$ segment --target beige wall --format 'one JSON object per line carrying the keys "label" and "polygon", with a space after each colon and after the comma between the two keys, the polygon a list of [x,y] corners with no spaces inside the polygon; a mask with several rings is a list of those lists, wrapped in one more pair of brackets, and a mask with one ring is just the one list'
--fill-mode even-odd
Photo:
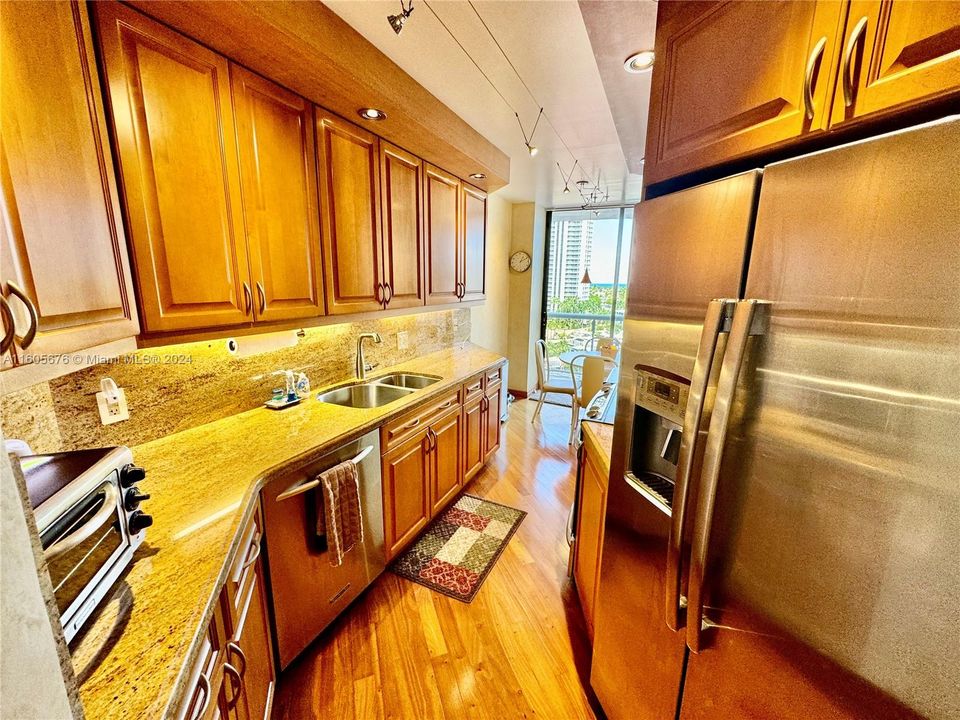
{"label": "beige wall", "polygon": [[530,270],[524,273],[509,272],[508,357],[510,364],[508,384],[511,389],[527,393],[536,386],[536,372],[533,356],[533,344],[539,336],[545,240],[545,210],[534,203],[513,204],[512,213],[510,254],[522,250],[530,254],[532,261]]}
{"label": "beige wall", "polygon": [[471,342],[503,355],[508,355],[508,320],[510,306],[509,257],[511,252],[512,204],[493,193],[487,200],[486,298],[484,305],[472,308],[471,327]]}

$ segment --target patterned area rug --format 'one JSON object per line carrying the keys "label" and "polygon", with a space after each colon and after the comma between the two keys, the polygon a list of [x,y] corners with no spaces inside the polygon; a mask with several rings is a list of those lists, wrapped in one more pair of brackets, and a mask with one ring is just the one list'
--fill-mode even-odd
{"label": "patterned area rug", "polygon": [[468,494],[464,494],[428,526],[414,545],[396,560],[391,568],[394,573],[466,603],[470,602],[527,513]]}

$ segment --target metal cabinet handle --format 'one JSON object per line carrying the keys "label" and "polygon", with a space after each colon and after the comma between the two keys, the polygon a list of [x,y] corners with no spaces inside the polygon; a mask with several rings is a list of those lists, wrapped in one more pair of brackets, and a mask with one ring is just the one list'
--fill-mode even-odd
{"label": "metal cabinet handle", "polygon": [[3,336],[0,340],[0,354],[4,353],[10,348],[14,341],[15,333],[15,320],[13,316],[12,311],[6,298],[0,292],[0,317],[4,330]]}
{"label": "metal cabinet handle", "polygon": [[813,93],[813,81],[814,71],[825,49],[827,37],[823,36],[819,40],[815,46],[807,62],[804,79],[803,94],[803,98],[807,120],[813,120],[815,113],[815,107]]}
{"label": "metal cabinet handle", "polygon": [[226,646],[228,653],[236,653],[242,664],[242,666],[239,670],[239,674],[241,678],[245,677],[245,673],[247,666],[247,659],[242,649],[236,641],[229,641]]}
{"label": "metal cabinet handle", "polygon": [[755,327],[755,317],[759,302],[755,300],[745,300],[737,303],[719,377],[716,398],[707,437],[700,483],[699,497],[693,529],[690,569],[686,632],[688,647],[695,653],[700,653],[704,616],[704,583],[714,509],[722,458],[738,380],[746,350],[749,336],[758,333]]}
{"label": "metal cabinet handle", "polygon": [[699,431],[715,354],[719,337],[725,330],[724,326],[737,304],[737,300],[719,299],[710,302],[705,317],[692,375],[684,417],[678,460],[675,489],[667,547],[666,580],[666,623],[673,631],[681,628],[680,617],[684,601],[681,595],[681,557],[692,472],[700,437]]}
{"label": "metal cabinet handle", "polygon": [[203,700],[198,710],[190,720],[200,720],[205,713],[209,705],[211,697],[211,691],[209,679],[206,674],[201,673],[197,680],[198,689],[203,689]]}
{"label": "metal cabinet handle", "polygon": [[7,283],[10,293],[22,301],[26,307],[28,312],[30,323],[28,330],[23,336],[15,336],[16,340],[22,349],[28,348],[32,343],[35,337],[38,327],[39,322],[37,309],[35,305],[28,295],[16,284],[9,280]]}
{"label": "metal cabinet handle", "polygon": [[262,285],[261,281],[257,281],[256,285],[258,293],[259,303],[259,312],[262,316],[266,310],[266,299],[264,286]]}
{"label": "metal cabinet handle", "polygon": [[383,303],[388,304],[392,301],[393,295],[392,286],[388,283],[384,283],[384,287],[386,295]]}
{"label": "metal cabinet handle", "polygon": [[243,563],[241,567],[241,572],[255,563],[261,554],[261,541],[262,537],[259,531],[252,540],[250,549],[247,558]]}
{"label": "metal cabinet handle", "polygon": [[253,305],[253,301],[251,288],[247,282],[243,282],[243,290],[245,303],[244,314],[247,315],[251,314]]}
{"label": "metal cabinet handle", "polygon": [[421,417],[418,417],[413,420],[407,423],[403,427],[403,429],[411,429],[419,425],[421,421]]}
{"label": "metal cabinet handle", "polygon": [[229,662],[224,662],[224,674],[232,677],[235,684],[235,691],[234,695],[231,699],[227,699],[227,705],[231,708],[235,707],[236,704],[239,699],[243,686],[243,680],[241,675],[237,669]]}
{"label": "metal cabinet handle", "polygon": [[452,406],[453,404],[453,400],[448,400],[440,406],[439,406],[438,410],[441,410],[446,409]]}
{"label": "metal cabinet handle", "polygon": [[864,15],[856,24],[848,40],[844,53],[842,69],[842,83],[845,106],[849,107],[853,104],[855,91],[853,79],[853,54],[859,41],[863,35],[867,25],[868,18]]}
{"label": "metal cabinet handle", "polygon": [[111,517],[117,515],[119,494],[116,486],[111,482],[104,486],[104,499],[101,508],[86,522],[78,529],[59,541],[44,550],[44,558],[49,561],[76,547],[94,535]]}
{"label": "metal cabinet handle", "polygon": [[375,298],[379,304],[383,305],[385,301],[384,300],[384,287],[383,283],[377,283],[375,294]]}

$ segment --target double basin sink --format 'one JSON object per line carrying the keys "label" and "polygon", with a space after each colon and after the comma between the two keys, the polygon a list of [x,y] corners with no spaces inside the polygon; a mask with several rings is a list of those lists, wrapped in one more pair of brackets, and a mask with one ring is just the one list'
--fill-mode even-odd
{"label": "double basin sink", "polygon": [[323,392],[316,397],[319,401],[346,407],[361,408],[374,408],[382,406],[406,396],[418,390],[438,382],[441,378],[425,375],[406,373],[395,373],[366,381],[360,381]]}

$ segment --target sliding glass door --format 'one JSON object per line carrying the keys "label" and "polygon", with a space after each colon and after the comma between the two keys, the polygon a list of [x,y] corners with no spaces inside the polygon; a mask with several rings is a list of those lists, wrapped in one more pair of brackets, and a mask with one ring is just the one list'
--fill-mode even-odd
{"label": "sliding glass door", "polygon": [[594,210],[554,211],[549,214],[549,229],[546,259],[541,336],[546,340],[552,365],[558,367],[558,354],[571,350],[593,349],[599,337],[622,338],[633,216],[633,206]]}

